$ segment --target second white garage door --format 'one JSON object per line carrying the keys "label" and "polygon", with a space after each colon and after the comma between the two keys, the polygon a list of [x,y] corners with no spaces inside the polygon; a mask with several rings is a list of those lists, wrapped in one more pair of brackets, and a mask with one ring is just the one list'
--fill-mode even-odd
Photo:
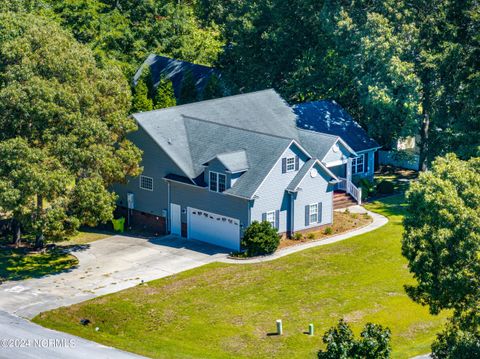
{"label": "second white garage door", "polygon": [[188,238],[206,242],[238,251],[240,248],[240,224],[238,219],[223,216],[213,213],[189,207],[187,217],[187,224]]}

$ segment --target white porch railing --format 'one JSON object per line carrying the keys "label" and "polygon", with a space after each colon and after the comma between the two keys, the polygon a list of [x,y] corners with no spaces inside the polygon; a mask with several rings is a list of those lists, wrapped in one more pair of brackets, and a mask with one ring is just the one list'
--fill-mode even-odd
{"label": "white porch railing", "polygon": [[344,191],[351,195],[357,202],[360,206],[361,203],[362,195],[362,190],[361,188],[357,188],[352,182],[344,178],[339,177],[340,182],[337,184],[336,189]]}

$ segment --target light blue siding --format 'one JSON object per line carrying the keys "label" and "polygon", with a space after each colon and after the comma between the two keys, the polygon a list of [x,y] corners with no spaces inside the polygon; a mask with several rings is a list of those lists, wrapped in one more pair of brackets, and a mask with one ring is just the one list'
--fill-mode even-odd
{"label": "light blue siding", "polygon": [[[333,185],[330,185],[326,176],[319,166],[315,166],[319,174],[315,177],[312,178],[308,172],[304,178],[300,185],[300,189],[294,198],[294,216],[293,231],[296,231],[310,228],[332,223],[333,199]],[[321,219],[319,223],[311,223],[306,225],[305,215],[306,217],[305,206],[315,203],[321,203]]]}
{"label": "light blue siding", "polygon": [[359,173],[354,175],[355,178],[368,178],[373,181],[374,173],[374,155],[375,151],[373,149],[372,151],[362,152],[358,154],[363,156],[366,155],[366,163],[365,161],[366,168],[364,173]]}
{"label": "light blue siding", "polygon": [[[276,164],[257,191],[251,211],[251,221],[262,221],[262,214],[271,211],[279,210],[279,223],[278,228],[280,233],[287,232],[287,212],[289,211],[290,203],[289,195],[285,190],[298,171],[294,171],[286,173],[282,173],[282,161],[280,157]],[[293,143],[288,150],[283,154],[282,158],[286,157],[299,156],[299,167],[300,169],[309,158]]]}
{"label": "light blue siding", "polygon": [[320,159],[323,163],[336,162],[336,161],[345,160],[352,155],[340,141],[335,142],[339,146],[339,150],[338,152],[334,152],[332,147],[329,151],[328,151],[324,159]]}

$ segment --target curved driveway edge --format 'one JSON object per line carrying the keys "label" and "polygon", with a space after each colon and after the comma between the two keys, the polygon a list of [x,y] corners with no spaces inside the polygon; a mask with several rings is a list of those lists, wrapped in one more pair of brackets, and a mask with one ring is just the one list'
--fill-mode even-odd
{"label": "curved driveway edge", "polygon": [[271,255],[247,259],[242,259],[222,258],[216,260],[223,263],[241,264],[258,263],[274,260],[288,255],[297,252],[310,248],[334,243],[359,235],[370,232],[379,228],[388,223],[388,219],[384,216],[364,209],[363,213],[368,213],[373,219],[372,223],[358,229],[347,232],[327,238],[300,244],[284,248],[277,251]]}

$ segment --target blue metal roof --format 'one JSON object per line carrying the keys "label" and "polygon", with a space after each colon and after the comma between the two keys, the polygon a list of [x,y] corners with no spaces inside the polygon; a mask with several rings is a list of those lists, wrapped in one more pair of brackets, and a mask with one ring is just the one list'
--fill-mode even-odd
{"label": "blue metal roof", "polygon": [[297,117],[297,126],[301,128],[337,136],[341,137],[353,150],[357,152],[380,147],[378,143],[370,137],[362,127],[338,104],[335,101],[323,100],[294,105],[293,109]]}

